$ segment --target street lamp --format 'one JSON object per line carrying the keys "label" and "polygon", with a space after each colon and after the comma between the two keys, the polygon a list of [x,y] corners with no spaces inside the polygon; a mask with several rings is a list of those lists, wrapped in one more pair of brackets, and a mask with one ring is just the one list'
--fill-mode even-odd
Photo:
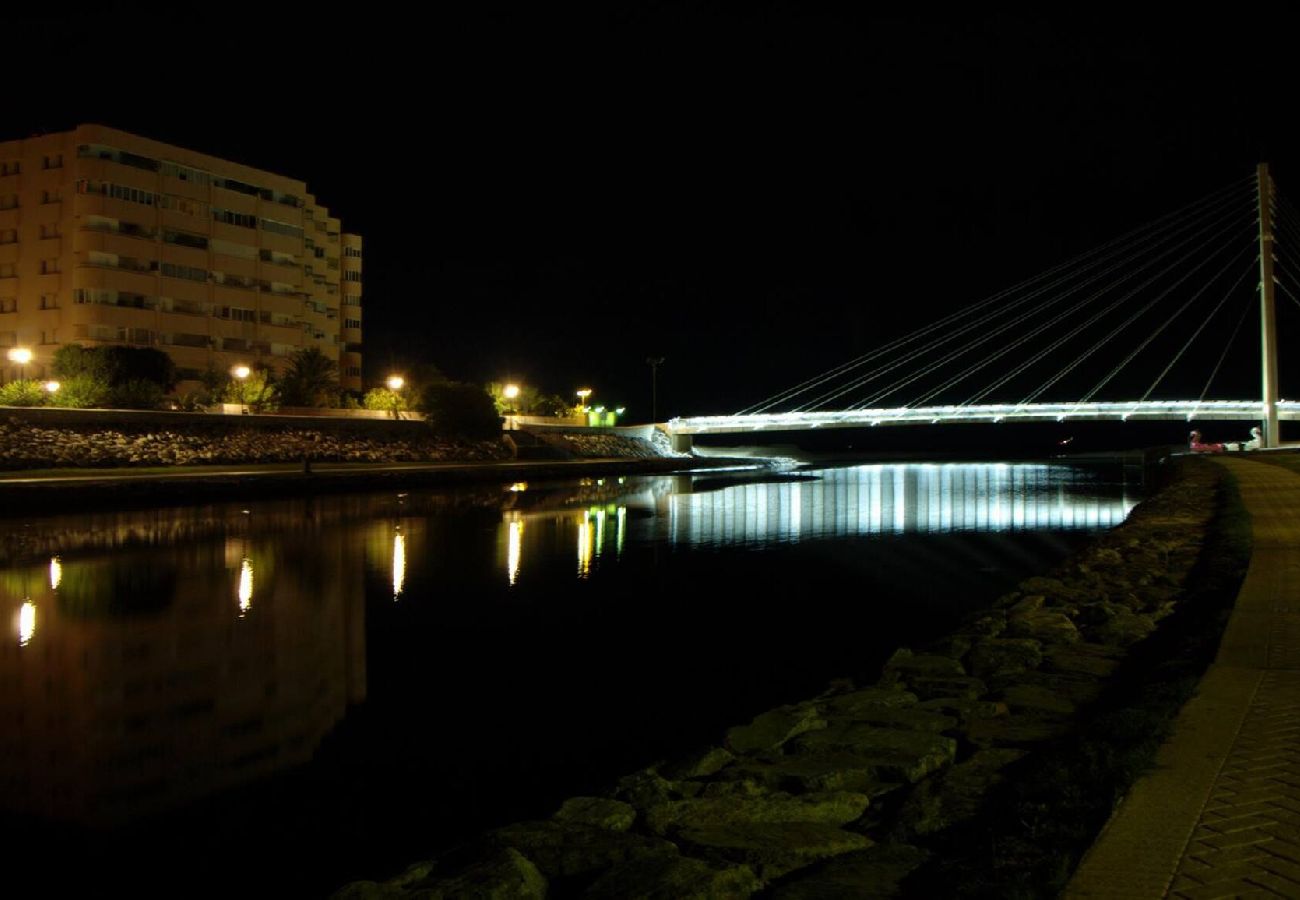
{"label": "street lamp", "polygon": [[390,375],[386,381],[387,386],[391,392],[392,416],[395,420],[400,418],[400,413],[398,408],[400,399],[399,392],[404,385],[404,378],[399,375]]}
{"label": "street lamp", "polygon": [[584,388],[576,391],[576,395],[580,398],[582,412],[585,414],[587,410],[586,405],[586,401],[593,392],[591,388]]}
{"label": "street lamp", "polygon": [[49,380],[44,383],[43,387],[48,393],[52,395],[60,389],[61,385],[59,381],[55,380]]}
{"label": "street lamp", "polygon": [[511,383],[505,385],[502,391],[503,397],[509,400],[513,400],[517,399],[520,393],[520,387],[516,384]]}
{"label": "street lamp", "polygon": [[23,347],[13,347],[8,351],[7,356],[10,361],[18,365],[20,374],[19,380],[25,380],[25,366],[31,361],[33,353],[30,349]]}
{"label": "street lamp", "polygon": [[240,364],[235,366],[231,369],[231,373],[240,383],[239,395],[241,403],[241,414],[247,414],[246,397],[244,383],[251,373],[251,369],[246,365]]}
{"label": "street lamp", "polygon": [[651,419],[652,423],[657,421],[657,368],[665,361],[665,357],[656,357],[652,356],[646,358],[646,362],[652,368],[652,414]]}

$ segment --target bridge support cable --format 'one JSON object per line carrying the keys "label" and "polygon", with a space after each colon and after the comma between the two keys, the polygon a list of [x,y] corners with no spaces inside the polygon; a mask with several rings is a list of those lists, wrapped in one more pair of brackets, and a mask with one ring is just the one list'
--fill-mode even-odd
{"label": "bridge support cable", "polygon": [[1198,398],[1198,404],[1202,403],[1230,350],[1254,305],[1253,301],[1245,305],[1235,327],[1208,378]]}
{"label": "bridge support cable", "polygon": [[[1245,214],[1231,205],[1220,205],[1201,218],[1185,223],[1152,246],[1130,254],[1033,307],[997,325],[992,325],[998,315],[987,316],[934,340],[903,358],[829,390],[798,407],[796,411],[804,411],[810,407],[830,402],[857,391],[881,377],[910,364],[916,368],[850,408],[871,407],[890,395],[933,373],[949,363],[977,349],[1009,331],[1019,328],[1071,296],[1106,279],[1171,241],[1179,242],[1141,262],[1137,268],[1110,281],[1100,290],[1073,305],[989,357],[978,368],[1004,355],[1115,288],[1186,246],[1187,242],[1203,235],[1235,214],[1239,217]],[[939,359],[927,360],[927,355],[973,332],[979,331],[977,339],[949,351]],[[1024,299],[1035,299],[1047,290],[1045,286]],[[1205,217],[1217,215],[1215,219],[1203,227],[1197,228]],[[1021,301],[999,312],[1006,315],[1024,302]]]}
{"label": "bridge support cable", "polygon": [[[885,355],[902,350],[926,336],[980,312],[1054,276],[1058,284],[1111,259],[1131,246],[1154,238],[1164,231],[1185,226],[1185,216],[1199,215],[1233,197],[1243,186],[1243,179],[1219,189],[1175,211],[1162,216],[1048,270],[962,310],[951,314],[860,356],[746,408],[741,414],[763,411],[797,397]],[[995,318],[1005,310],[995,309],[991,316]]]}
{"label": "bridge support cable", "polygon": [[[1238,259],[1245,255],[1248,249],[1253,249],[1253,243],[1247,244],[1197,290],[1145,339],[1105,376],[1080,398],[1080,402],[1086,403],[1115,378],[1127,365],[1159,336],[1216,282],[1227,273]],[[1133,314],[1059,375],[1056,381],[1111,340],[1171,293],[1220,251],[1202,261],[1155,299]]]}
{"label": "bridge support cable", "polygon": [[1057,350],[1106,315],[1118,308],[1165,275],[1177,268],[1223,235],[1230,234],[1232,230],[1244,227],[1248,220],[1246,216],[1238,216],[1229,226],[1161,270],[1124,294],[1047,346],[966,399],[961,405],[969,405],[977,403],[1012,381]]}
{"label": "bridge support cable", "polygon": [[[1182,346],[1171,360],[1142,395],[1139,402],[1145,402],[1174,367],[1192,344],[1253,271],[1258,260],[1254,257],[1248,267],[1231,286],[1211,312]],[[1250,310],[1252,303],[1247,303],[1244,308],[1233,335],[1240,328],[1246,314]],[[1203,401],[1210,382],[1208,381],[1199,399]],[[1249,299],[1254,300],[1253,294]]]}
{"label": "bridge support cable", "polygon": [[[924,405],[973,375],[1037,337],[1068,317],[1088,303],[1088,300],[1066,310],[1050,320],[1041,324],[1031,331],[1021,336],[1009,344],[1001,348],[997,352],[986,357],[979,362],[972,365],[956,375],[912,401],[907,405],[912,406]],[[1138,288],[1098,314],[1098,319],[1130,297],[1135,295],[1153,281],[1149,280]],[[1135,318],[1167,295],[1169,291],[1167,291],[1131,318]],[[1120,281],[1109,285],[1106,290],[1093,295],[1094,298],[1120,286],[1124,281]],[[970,398],[957,405],[962,406],[970,405],[974,401]],[[1181,283],[1181,278],[1169,290]],[[1215,254],[1221,251],[1215,250]],[[1089,324],[1085,323],[1084,328]]]}

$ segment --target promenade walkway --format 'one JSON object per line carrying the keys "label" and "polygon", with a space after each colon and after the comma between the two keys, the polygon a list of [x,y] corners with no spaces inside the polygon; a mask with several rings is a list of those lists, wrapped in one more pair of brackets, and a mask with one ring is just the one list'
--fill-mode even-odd
{"label": "promenade walkway", "polygon": [[1252,519],[1253,549],[1249,568],[1216,658],[1194,697],[1181,712],[1171,738],[1159,752],[1156,769],[1138,782],[1085,858],[1062,896],[1066,898],[1176,898],[1300,897],[1300,476],[1279,466],[1245,459],[1220,458],[1236,478]]}

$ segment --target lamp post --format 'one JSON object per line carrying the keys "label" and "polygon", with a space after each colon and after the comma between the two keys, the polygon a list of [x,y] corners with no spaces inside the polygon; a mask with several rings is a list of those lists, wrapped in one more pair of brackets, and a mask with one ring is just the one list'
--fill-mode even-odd
{"label": "lamp post", "polygon": [[576,391],[576,395],[580,398],[581,403],[580,407],[583,415],[585,415],[587,411],[586,401],[593,392],[591,388],[584,388]]}
{"label": "lamp post", "polygon": [[43,386],[46,392],[52,396],[60,389],[61,383],[56,380],[51,380],[44,382]]}
{"label": "lamp post", "polygon": [[387,387],[389,388],[391,395],[392,408],[391,412],[394,419],[400,419],[399,402],[400,397],[399,392],[404,385],[404,378],[399,375],[390,375],[386,381]]}
{"label": "lamp post", "polygon": [[652,370],[652,423],[657,422],[657,368],[666,360],[662,357],[655,357],[651,356],[646,359]]}
{"label": "lamp post", "polygon": [[241,409],[241,414],[248,414],[245,391],[245,382],[251,373],[251,369],[246,365],[241,364],[234,366],[231,370],[231,374],[239,383],[239,394]]}
{"label": "lamp post", "polygon": [[25,366],[32,360],[32,351],[24,347],[13,347],[8,351],[7,356],[8,359],[19,366],[19,380],[25,380]]}

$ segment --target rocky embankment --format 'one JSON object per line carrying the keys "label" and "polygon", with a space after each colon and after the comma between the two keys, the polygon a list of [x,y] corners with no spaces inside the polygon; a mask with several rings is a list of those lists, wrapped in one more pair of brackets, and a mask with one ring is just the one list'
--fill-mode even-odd
{"label": "rocky embankment", "polygon": [[689,455],[674,452],[666,435],[656,430],[650,440],[621,434],[551,432],[539,435],[545,442],[570,457],[585,458],[657,458]]}
{"label": "rocky embankment", "polygon": [[549,820],[511,824],[383,883],[356,882],[339,891],[337,898],[566,897],[746,897],[760,892],[783,900],[893,895],[902,879],[927,859],[926,843],[971,818],[1017,760],[1072,734],[1131,646],[1149,636],[1173,610],[1200,551],[1222,474],[1202,462],[1049,577],[1031,577],[952,633],[924,647],[899,649],[872,683],[840,682],[815,699],[770,710],[726,732],[722,743],[675,762],[657,764],[624,778],[606,796],[570,798]]}
{"label": "rocky embankment", "polygon": [[509,457],[509,451],[498,441],[458,441],[430,435],[415,437],[407,435],[342,433],[306,428],[265,429],[222,425],[190,425],[175,428],[83,427],[44,427],[14,420],[0,423],[0,469],[262,463],[315,461],[342,462],[431,462],[455,460],[494,460]]}

